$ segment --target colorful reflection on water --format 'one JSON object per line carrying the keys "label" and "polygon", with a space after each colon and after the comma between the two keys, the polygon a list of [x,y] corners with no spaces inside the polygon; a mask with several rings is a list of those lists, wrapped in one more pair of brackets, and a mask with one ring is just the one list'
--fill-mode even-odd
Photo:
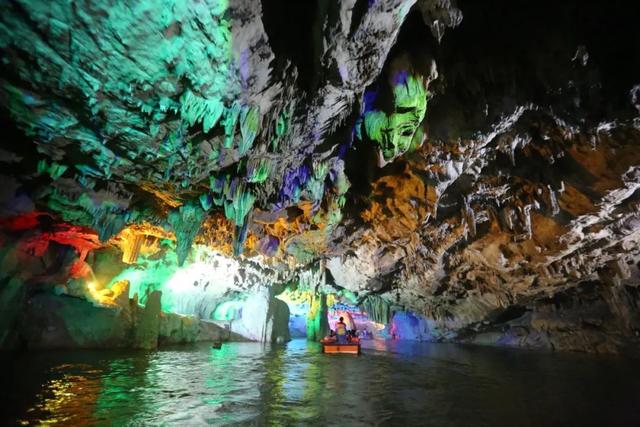
{"label": "colorful reflection on water", "polygon": [[152,352],[52,352],[3,356],[1,425],[238,425],[506,425],[640,425],[640,379],[634,374],[634,363],[615,358],[537,353],[450,345],[401,342],[368,341],[362,357],[321,354],[317,344],[296,339],[284,346],[266,346],[256,343],[229,343],[217,351],[204,344]]}

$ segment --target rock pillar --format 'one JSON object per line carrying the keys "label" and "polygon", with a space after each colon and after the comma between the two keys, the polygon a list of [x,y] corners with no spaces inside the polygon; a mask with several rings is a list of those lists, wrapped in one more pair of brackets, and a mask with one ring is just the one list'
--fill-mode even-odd
{"label": "rock pillar", "polygon": [[248,296],[248,298],[243,303],[240,317],[231,324],[231,331],[251,340],[266,342],[281,342],[288,341],[290,337],[288,326],[289,316],[289,309],[286,303],[276,298],[272,288],[263,286]]}
{"label": "rock pillar", "polygon": [[136,326],[134,345],[135,348],[146,349],[157,349],[160,324],[161,302],[161,291],[153,291],[148,296],[145,308],[140,316]]}
{"label": "rock pillar", "polygon": [[307,319],[307,340],[318,341],[327,335],[328,331],[328,322],[327,315],[328,311],[326,294],[319,292],[313,294]]}

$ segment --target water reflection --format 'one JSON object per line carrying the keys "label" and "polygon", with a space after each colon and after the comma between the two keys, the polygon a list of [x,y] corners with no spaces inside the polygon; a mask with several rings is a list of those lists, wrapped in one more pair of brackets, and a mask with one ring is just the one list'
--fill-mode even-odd
{"label": "water reflection", "polygon": [[144,408],[144,402],[136,391],[145,389],[147,385],[146,376],[137,374],[148,370],[149,363],[147,354],[141,354],[140,357],[134,357],[120,358],[107,362],[107,368],[101,376],[102,380],[99,384],[95,408],[93,414],[89,414],[84,419],[94,419],[98,422],[109,423],[112,413],[116,412],[128,415],[133,418]]}
{"label": "water reflection", "polygon": [[65,425],[317,425],[520,425],[640,425],[640,380],[631,361],[582,355],[561,355],[446,345],[370,342],[361,357],[346,355],[322,355],[317,344],[297,340],[286,345],[272,346],[250,343],[225,344],[219,351],[203,345],[152,352],[50,352],[3,359],[1,425],[24,424]]}
{"label": "water reflection", "polygon": [[29,416],[19,420],[21,424],[28,425],[31,417],[42,417],[44,425],[55,424],[65,424],[70,425],[90,417],[94,410],[96,399],[96,392],[99,388],[99,379],[91,376],[92,372],[87,375],[67,374],[62,372],[72,367],[63,365],[54,369],[54,373],[60,373],[60,377],[49,380],[43,388],[42,392],[36,396],[36,402],[33,407],[29,409]]}

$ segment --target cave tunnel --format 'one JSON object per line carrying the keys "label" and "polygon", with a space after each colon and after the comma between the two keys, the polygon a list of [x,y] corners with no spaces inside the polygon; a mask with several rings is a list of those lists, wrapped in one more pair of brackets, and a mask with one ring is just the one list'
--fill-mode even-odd
{"label": "cave tunnel", "polygon": [[12,0],[3,3],[0,29],[0,425],[376,425],[493,426],[530,425],[639,426],[640,285],[640,2],[617,0],[514,1],[504,0],[181,0],[110,1]]}

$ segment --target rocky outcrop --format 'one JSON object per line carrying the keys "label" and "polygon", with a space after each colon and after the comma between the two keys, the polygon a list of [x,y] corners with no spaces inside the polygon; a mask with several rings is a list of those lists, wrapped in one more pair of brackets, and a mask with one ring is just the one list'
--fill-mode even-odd
{"label": "rocky outcrop", "polygon": [[144,349],[153,349],[157,348],[160,325],[161,301],[161,297],[162,293],[159,291],[153,291],[148,295],[144,309],[137,320],[138,322],[138,327],[136,328],[134,340],[134,347]]}
{"label": "rocky outcrop", "polygon": [[306,335],[308,339],[315,341],[322,339],[329,333],[329,327],[327,317],[327,306],[326,295],[320,292],[316,292],[312,296],[310,304],[310,309],[307,316],[307,320],[306,324],[307,328]]}
{"label": "rocky outcrop", "polygon": [[271,287],[260,287],[244,297],[244,299],[236,302],[237,308],[233,314],[224,319],[226,325],[231,332],[250,340],[265,342],[285,342],[290,340],[289,323],[289,309],[286,303],[276,298]]}
{"label": "rocky outcrop", "polygon": [[433,329],[428,320],[422,317],[409,312],[397,311],[394,314],[388,326],[387,334],[394,339],[416,341],[433,341],[432,331]]}
{"label": "rocky outcrop", "polygon": [[[572,6],[559,10],[547,23],[543,40],[563,55],[563,61],[553,61],[532,45],[527,52],[528,69],[537,73],[521,81],[516,46],[497,56],[486,49],[506,39],[528,43],[542,9],[514,12],[513,20],[526,12],[529,24],[515,30],[507,24],[487,33],[481,23],[491,12],[466,3],[466,24],[443,39],[443,53],[450,49],[456,54],[438,61],[438,72],[448,87],[430,103],[427,117],[432,135],[421,148],[370,176],[369,198],[363,202],[358,217],[343,222],[345,238],[327,265],[338,285],[364,296],[375,292],[389,303],[430,318],[430,340],[456,339],[534,347],[610,352],[620,352],[637,345],[638,323],[630,320],[638,305],[632,297],[640,281],[636,268],[640,255],[637,250],[638,237],[631,224],[637,224],[637,142],[639,138],[636,113],[627,96],[635,79],[606,53],[605,40],[588,38],[599,59],[585,56],[585,46],[578,47],[562,36],[564,17],[574,12]],[[576,290],[598,283],[599,308],[583,312],[581,306],[589,305]],[[524,328],[511,330],[507,324],[494,325],[495,316],[519,314]],[[571,300],[553,315],[547,314],[546,302],[557,298]],[[607,35],[629,49],[637,49],[637,43],[622,39],[624,30]],[[595,99],[616,99],[606,110],[594,103]],[[473,49],[464,47],[468,36],[476,39]],[[608,287],[624,297],[610,298]],[[463,61],[473,61],[482,65],[473,66]]]}
{"label": "rocky outcrop", "polygon": [[7,330],[15,333],[14,342],[3,345],[4,349],[21,347],[29,349],[56,348],[74,349],[79,348],[126,348],[155,349],[159,345],[182,344],[203,341],[236,341],[244,338],[233,334],[216,324],[192,317],[160,312],[160,292],[151,295],[151,302],[144,307],[139,306],[136,301],[127,299],[127,305],[122,307],[97,306],[81,298],[43,293],[29,298],[25,305],[19,305],[20,313],[14,328]]}
{"label": "rocky outcrop", "polygon": [[132,320],[130,311],[101,307],[97,307],[83,299],[65,296],[60,297],[47,294],[41,294],[30,298],[23,310],[23,315],[18,328],[21,344],[28,349],[39,348],[119,348],[131,346]]}
{"label": "rocky outcrop", "polygon": [[216,342],[237,341],[243,341],[247,339],[222,327],[215,322],[198,319],[193,317],[177,315],[172,313],[162,313],[160,316],[160,323],[158,339],[159,346],[166,345],[181,344],[208,341]]}

